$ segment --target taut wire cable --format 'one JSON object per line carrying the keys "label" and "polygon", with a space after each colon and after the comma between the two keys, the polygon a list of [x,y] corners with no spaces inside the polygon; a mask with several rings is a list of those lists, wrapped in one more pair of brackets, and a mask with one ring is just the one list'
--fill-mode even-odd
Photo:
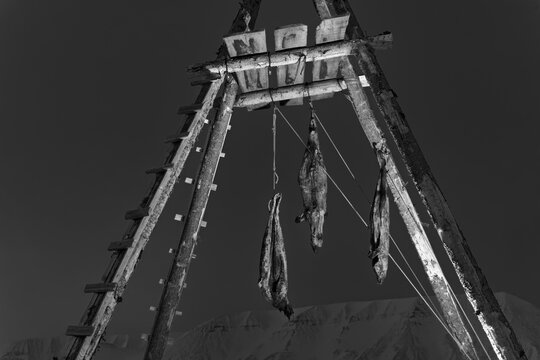
{"label": "taut wire cable", "polygon": [[[455,294],[453,289],[445,277],[444,280],[449,289],[454,300],[458,305],[463,315],[466,319],[487,357],[490,358],[490,356],[472,323],[465,311],[461,303]],[[404,255],[394,238],[390,234],[390,239],[395,246],[411,272],[434,308],[437,309],[437,307],[431,299],[427,291],[424,287]],[[345,159],[339,150],[317,114],[315,112],[315,117],[323,129],[323,130],[341,159],[344,165],[349,172],[353,180],[357,181],[357,180]],[[364,197],[369,205],[369,200],[360,183],[357,183]],[[409,207],[407,205],[407,209],[411,216],[415,220],[415,224],[420,230],[421,228],[419,224],[418,224]],[[398,188],[391,178],[390,179],[396,188]]]}
{"label": "taut wire cable", "polygon": [[[472,360],[468,354],[463,350],[463,346],[459,341],[453,334],[435,310],[435,309],[431,307],[426,299],[424,298],[411,280],[397,263],[393,257],[389,253],[389,256],[392,261],[400,271],[409,283],[421,298],[449,335],[456,343],[459,348],[466,357],[470,360]],[[327,171],[325,169],[325,172],[335,186],[351,208],[355,212],[359,219],[363,222],[366,227],[369,227],[367,223],[341,189]],[[293,132],[306,149],[309,149],[292,125],[281,111],[278,108],[277,111],[285,121],[289,127]],[[412,271],[420,285],[425,290],[414,273],[410,265],[408,265],[411,271]],[[398,250],[406,262],[408,264],[401,251],[402,250]],[[392,239],[393,243],[398,247],[395,241]],[[429,299],[429,296],[426,297]]]}

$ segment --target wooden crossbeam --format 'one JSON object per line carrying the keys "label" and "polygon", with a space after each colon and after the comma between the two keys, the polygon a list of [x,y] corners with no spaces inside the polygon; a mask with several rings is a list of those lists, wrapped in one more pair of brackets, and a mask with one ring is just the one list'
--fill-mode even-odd
{"label": "wooden crossbeam", "polygon": [[[347,89],[347,83],[342,79],[331,79],[329,80],[325,80],[303,84],[280,87],[275,89],[271,89],[241,94],[237,98],[234,106],[239,108],[246,107],[251,107],[269,103],[273,101],[277,103],[284,101],[295,99],[301,99],[308,96],[315,96],[325,94],[340,92]],[[363,87],[370,86],[369,85],[363,76],[358,77]]]}
{"label": "wooden crossbeam", "polygon": [[[301,24],[296,24],[279,27],[275,29],[274,36],[275,50],[277,51],[294,48],[305,47],[307,44],[307,39],[308,29],[307,25]],[[305,61],[300,61],[293,64],[285,66],[277,67],[276,71],[278,87],[288,86],[303,83],[305,74]],[[282,101],[281,105],[303,105],[303,98],[300,97],[289,100]]]}
{"label": "wooden crossbeam", "polygon": [[309,62],[324,60],[351,55],[357,54],[359,48],[370,45],[370,40],[360,39],[331,42],[318,45],[279,51],[270,54],[246,55],[233,58],[226,61],[220,60],[197,64],[190,66],[187,70],[191,72],[215,73],[236,72],[248,70],[265,68],[269,66],[275,67],[291,65],[302,61]]}

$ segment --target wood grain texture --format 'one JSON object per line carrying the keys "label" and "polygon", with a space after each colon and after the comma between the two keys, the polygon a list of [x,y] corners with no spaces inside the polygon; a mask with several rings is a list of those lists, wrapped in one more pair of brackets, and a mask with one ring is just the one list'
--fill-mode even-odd
{"label": "wood grain texture", "polygon": [[[301,24],[295,24],[277,28],[274,32],[275,50],[277,51],[294,48],[305,47],[307,44],[308,29],[307,25]],[[284,66],[280,66],[276,68],[277,80],[278,87],[294,85],[304,82],[305,59],[299,59],[299,61],[293,64]],[[288,106],[295,105],[303,105],[303,97],[283,101],[279,104]]]}
{"label": "wood grain texture", "polygon": [[[386,165],[388,183],[398,209],[421,261],[436,298],[442,309],[443,316],[447,323],[453,337],[457,338],[461,349],[470,359],[475,359],[476,357],[471,337],[461,317],[441,267],[433,251],[416,209],[405,186],[405,182],[400,174],[388,147],[383,132],[378,123],[364,91],[358,77],[351,75],[355,73],[349,58],[343,58],[341,70],[347,84],[348,92],[348,97],[370,144],[374,145],[377,150],[388,154]],[[313,0],[318,4],[317,8],[320,18],[330,18],[344,13],[335,11],[336,7],[336,1],[324,0]],[[368,82],[373,86],[372,80]]]}
{"label": "wood grain texture", "polygon": [[[164,164],[175,164],[172,168],[156,178],[142,202],[146,206],[150,209],[149,216],[133,222],[128,228],[123,238],[132,240],[132,246],[120,251],[113,259],[113,263],[104,276],[104,281],[117,283],[118,287],[114,293],[110,292],[93,296],[91,301],[84,313],[79,326],[69,326],[65,334],[75,336],[68,351],[67,360],[90,360],[94,354],[97,347],[117,305],[122,299],[122,295],[144,249],[179,176],[182,170],[193,145],[197,138],[205,119],[222,84],[224,78],[220,78],[209,84],[204,85],[194,103],[204,102],[209,105],[204,107],[199,113],[187,116],[185,122],[179,131],[190,135],[175,143],[165,159]],[[261,0],[243,0],[239,10],[230,28],[231,33],[244,30],[247,23],[252,29],[257,18]],[[218,57],[226,57],[226,50],[223,46],[218,49]]]}
{"label": "wood grain texture", "polygon": [[[316,44],[321,44],[344,39],[349,19],[349,14],[323,19],[316,29],[316,33],[315,40]],[[341,59],[337,58],[335,59],[324,60],[318,61],[314,61],[313,66],[313,81],[329,79],[337,77]],[[330,94],[321,95],[311,98],[314,100],[319,100],[332,97],[334,95],[330,93]]]}
{"label": "wood grain texture", "polygon": [[[487,280],[473,254],[442,192],[397,100],[397,96],[391,88],[373,51],[365,46],[357,58],[359,67],[369,81],[375,99],[410,174],[448,255],[470,303],[499,360],[527,360],[526,355],[515,333],[503,312]],[[323,18],[346,12],[350,14],[350,25],[347,31],[347,37],[351,39],[367,38],[353,12],[349,0],[314,0],[319,15]]]}
{"label": "wood grain texture", "polygon": [[[265,30],[261,30],[259,31],[255,31],[239,33],[228,36],[223,39],[230,57],[235,57],[245,55],[267,53],[266,34]],[[256,70],[248,70],[237,73],[237,79],[241,92],[255,91],[268,88],[269,84],[268,79],[268,69],[258,69]]]}
{"label": "wood grain texture", "polygon": [[204,216],[223,147],[229,126],[234,102],[237,94],[238,86],[232,75],[228,74],[222,103],[212,127],[209,140],[197,178],[198,185],[195,189],[189,210],[187,214],[179,245],[173,262],[168,275],[157,312],[152,331],[149,338],[148,345],[144,358],[146,360],[157,360],[162,358],[165,349],[176,310],[181,298],[182,291],[185,287],[187,274]]}

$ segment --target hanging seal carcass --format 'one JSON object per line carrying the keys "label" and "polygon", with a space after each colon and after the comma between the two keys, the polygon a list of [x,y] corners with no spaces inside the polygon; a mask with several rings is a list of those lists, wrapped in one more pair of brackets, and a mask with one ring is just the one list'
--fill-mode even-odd
{"label": "hanging seal carcass", "polygon": [[263,239],[260,261],[260,271],[258,285],[261,290],[264,297],[267,301],[271,302],[274,307],[281,311],[290,319],[293,313],[293,309],[290,305],[287,295],[288,289],[287,263],[284,244],[284,240],[279,218],[279,207],[282,197],[279,193],[274,195],[269,204],[269,209],[270,213]]}
{"label": "hanging seal carcass", "polygon": [[314,252],[323,245],[323,229],[324,221],[327,210],[327,192],[328,188],[327,181],[327,174],[319,144],[316,121],[312,110],[307,144],[302,163],[298,176],[298,180],[301,190],[304,208],[303,213],[296,218],[297,223],[302,222],[307,220],[310,226],[311,232],[311,246]]}
{"label": "hanging seal carcass", "polygon": [[390,240],[389,219],[389,205],[386,162],[386,155],[383,151],[376,148],[376,152],[380,167],[377,185],[370,213],[370,250],[368,255],[371,259],[373,268],[376,275],[377,282],[380,284],[385,280],[387,274]]}

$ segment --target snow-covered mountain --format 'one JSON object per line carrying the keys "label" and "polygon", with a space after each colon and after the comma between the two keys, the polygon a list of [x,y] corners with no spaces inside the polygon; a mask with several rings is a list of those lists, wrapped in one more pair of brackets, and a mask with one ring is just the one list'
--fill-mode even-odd
{"label": "snow-covered mountain", "polygon": [[[297,308],[293,319],[289,321],[278,311],[248,311],[237,314],[219,317],[206,322],[185,333],[174,335],[165,355],[166,360],[190,359],[195,360],[286,360],[290,359],[321,360],[334,359],[345,360],[438,359],[442,360],[463,359],[454,343],[420,299],[414,298],[344,303]],[[540,310],[520,299],[505,293],[498,293],[497,297],[508,319],[513,326],[530,360],[540,360]],[[62,337],[46,339],[28,339],[16,342],[3,351],[1,360],[51,360],[55,355],[61,360],[67,339]],[[141,359],[146,345],[145,341],[117,335],[108,337],[94,360],[132,360]]]}

